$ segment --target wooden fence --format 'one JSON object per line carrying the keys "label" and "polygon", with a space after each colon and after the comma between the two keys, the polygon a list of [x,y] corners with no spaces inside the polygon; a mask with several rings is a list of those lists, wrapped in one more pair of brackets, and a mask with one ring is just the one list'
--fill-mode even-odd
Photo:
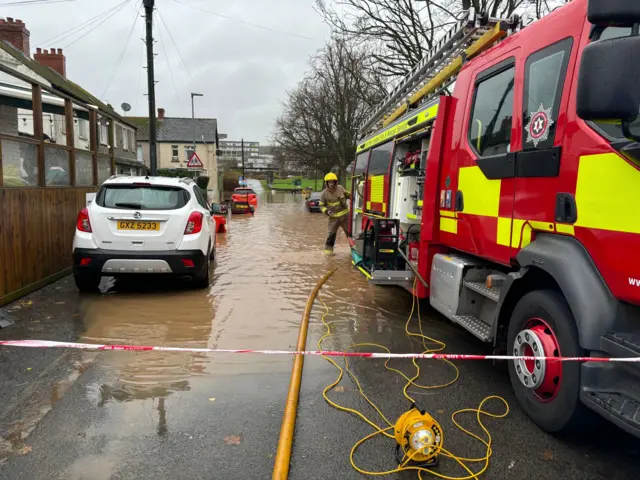
{"label": "wooden fence", "polygon": [[96,192],[96,187],[36,188],[0,188],[0,306],[10,302],[69,273],[72,265],[72,245],[78,211],[86,205],[85,193]]}

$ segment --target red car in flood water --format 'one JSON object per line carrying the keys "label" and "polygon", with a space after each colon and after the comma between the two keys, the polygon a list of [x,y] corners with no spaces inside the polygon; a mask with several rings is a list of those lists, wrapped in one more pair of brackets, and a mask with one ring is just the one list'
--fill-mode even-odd
{"label": "red car in flood water", "polygon": [[212,203],[211,206],[211,211],[212,217],[216,224],[216,233],[226,233],[227,229],[227,218],[229,211],[227,205]]}
{"label": "red car in flood water", "polygon": [[231,198],[232,203],[247,203],[255,207],[257,204],[257,196],[254,190],[250,188],[244,187],[235,188]]}

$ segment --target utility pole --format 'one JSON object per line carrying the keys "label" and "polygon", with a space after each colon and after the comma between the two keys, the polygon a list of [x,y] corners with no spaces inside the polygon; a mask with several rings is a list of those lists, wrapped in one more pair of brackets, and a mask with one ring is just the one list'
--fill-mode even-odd
{"label": "utility pole", "polygon": [[242,168],[242,173],[243,181],[246,181],[245,174],[245,158],[244,145],[244,141],[245,140],[241,139],[241,148]]}
{"label": "utility pole", "polygon": [[154,61],[153,44],[153,20],[154,0],[143,0],[145,13],[146,35],[147,70],[149,114],[149,134],[150,162],[151,176],[157,176],[157,143],[156,120],[155,91]]}
{"label": "utility pole", "polygon": [[[195,120],[194,101],[194,97],[197,96],[203,96],[203,94],[195,93],[192,92],[191,95],[192,118],[193,133],[192,156],[196,153],[196,127]],[[199,176],[200,171],[196,172],[196,177]],[[189,162],[190,158],[186,160]]]}
{"label": "utility pole", "polygon": [[191,93],[191,101],[192,113],[193,135],[193,150],[195,153],[196,149],[196,126],[195,122],[194,101],[194,97],[202,97],[203,95],[204,94],[195,93]]}

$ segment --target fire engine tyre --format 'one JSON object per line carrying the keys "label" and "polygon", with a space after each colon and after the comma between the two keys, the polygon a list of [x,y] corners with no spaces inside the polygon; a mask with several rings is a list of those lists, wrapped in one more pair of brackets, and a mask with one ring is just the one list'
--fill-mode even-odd
{"label": "fire engine tyre", "polygon": [[80,292],[85,293],[92,293],[97,291],[101,280],[100,276],[91,274],[78,272],[73,272],[74,279],[76,286]]}
{"label": "fire engine tyre", "polygon": [[[527,415],[541,428],[549,433],[562,434],[570,434],[578,431],[586,424],[583,420],[587,412],[580,400],[580,379],[581,365],[577,362],[527,362],[509,361],[509,374],[516,398]],[[566,300],[555,290],[539,290],[528,293],[519,300],[512,314],[508,330],[508,354],[521,354],[527,356],[584,356],[584,351],[579,345],[576,324]],[[544,350],[539,355],[534,350]],[[536,383],[536,388],[532,383],[533,379]]]}

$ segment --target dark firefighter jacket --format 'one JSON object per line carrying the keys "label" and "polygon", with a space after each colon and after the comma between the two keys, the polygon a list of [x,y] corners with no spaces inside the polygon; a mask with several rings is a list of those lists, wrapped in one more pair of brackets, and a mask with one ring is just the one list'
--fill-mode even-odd
{"label": "dark firefighter jacket", "polygon": [[322,191],[320,198],[320,206],[323,213],[328,211],[331,218],[339,218],[349,213],[347,201],[350,197],[350,193],[346,191],[344,187],[338,184],[333,191],[326,188]]}

